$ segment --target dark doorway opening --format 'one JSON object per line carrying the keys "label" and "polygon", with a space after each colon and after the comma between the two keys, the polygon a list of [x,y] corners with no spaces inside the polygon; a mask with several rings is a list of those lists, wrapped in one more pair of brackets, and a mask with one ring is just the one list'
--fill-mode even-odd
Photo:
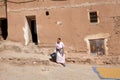
{"label": "dark doorway opening", "polygon": [[91,54],[96,55],[104,55],[105,53],[104,40],[105,39],[91,39],[90,41],[89,39],[90,45],[90,50]]}
{"label": "dark doorway opening", "polygon": [[7,39],[8,33],[8,23],[6,18],[0,18],[0,35],[5,41]]}
{"label": "dark doorway opening", "polygon": [[37,34],[36,21],[36,17],[34,16],[28,16],[26,17],[28,22],[31,34],[32,38],[32,42],[36,44],[37,46],[38,44],[38,39]]}

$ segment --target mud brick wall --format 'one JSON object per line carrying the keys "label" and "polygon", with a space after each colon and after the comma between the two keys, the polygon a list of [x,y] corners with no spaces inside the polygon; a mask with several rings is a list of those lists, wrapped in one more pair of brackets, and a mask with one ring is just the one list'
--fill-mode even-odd
{"label": "mud brick wall", "polygon": [[116,16],[114,17],[113,18],[114,25],[113,28],[113,32],[112,30],[111,35],[108,42],[109,52],[109,54],[113,54],[120,55],[120,16]]}

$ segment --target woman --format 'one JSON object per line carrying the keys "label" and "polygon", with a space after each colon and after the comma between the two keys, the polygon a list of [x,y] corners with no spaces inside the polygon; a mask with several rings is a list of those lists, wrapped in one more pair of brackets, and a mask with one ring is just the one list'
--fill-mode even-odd
{"label": "woman", "polygon": [[61,38],[57,38],[56,49],[56,55],[57,53],[56,58],[56,62],[62,64],[65,68],[65,59],[64,48],[64,44],[61,40]]}

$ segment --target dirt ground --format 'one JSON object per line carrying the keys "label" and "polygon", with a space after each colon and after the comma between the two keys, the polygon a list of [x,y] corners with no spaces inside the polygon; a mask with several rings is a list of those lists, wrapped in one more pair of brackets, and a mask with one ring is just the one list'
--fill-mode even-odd
{"label": "dirt ground", "polygon": [[49,52],[50,54],[53,50],[53,48],[43,48],[40,46],[36,46],[32,44],[28,45],[30,46],[25,46],[20,43],[16,42],[7,41],[3,41],[1,42],[0,43],[0,80],[100,80],[98,76],[96,75],[92,69],[92,67],[103,66],[111,67],[112,66],[116,67],[120,67],[120,65],[92,65],[86,64],[86,65],[75,63],[77,64],[70,63],[66,63],[66,67],[63,67],[62,65],[52,62],[48,59],[50,59]]}
{"label": "dirt ground", "polygon": [[56,66],[42,66],[44,65],[38,66],[27,65],[23,66],[19,66],[7,64],[0,64],[0,80],[99,80],[99,79],[96,74],[92,71],[92,66],[71,64],[67,64],[67,66],[66,67],[60,66],[62,65]]}

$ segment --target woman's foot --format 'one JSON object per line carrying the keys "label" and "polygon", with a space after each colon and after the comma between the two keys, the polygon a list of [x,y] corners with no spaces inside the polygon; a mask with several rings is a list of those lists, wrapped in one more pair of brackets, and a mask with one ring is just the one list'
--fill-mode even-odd
{"label": "woman's foot", "polygon": [[65,67],[67,66],[63,63],[60,64],[63,65]]}

